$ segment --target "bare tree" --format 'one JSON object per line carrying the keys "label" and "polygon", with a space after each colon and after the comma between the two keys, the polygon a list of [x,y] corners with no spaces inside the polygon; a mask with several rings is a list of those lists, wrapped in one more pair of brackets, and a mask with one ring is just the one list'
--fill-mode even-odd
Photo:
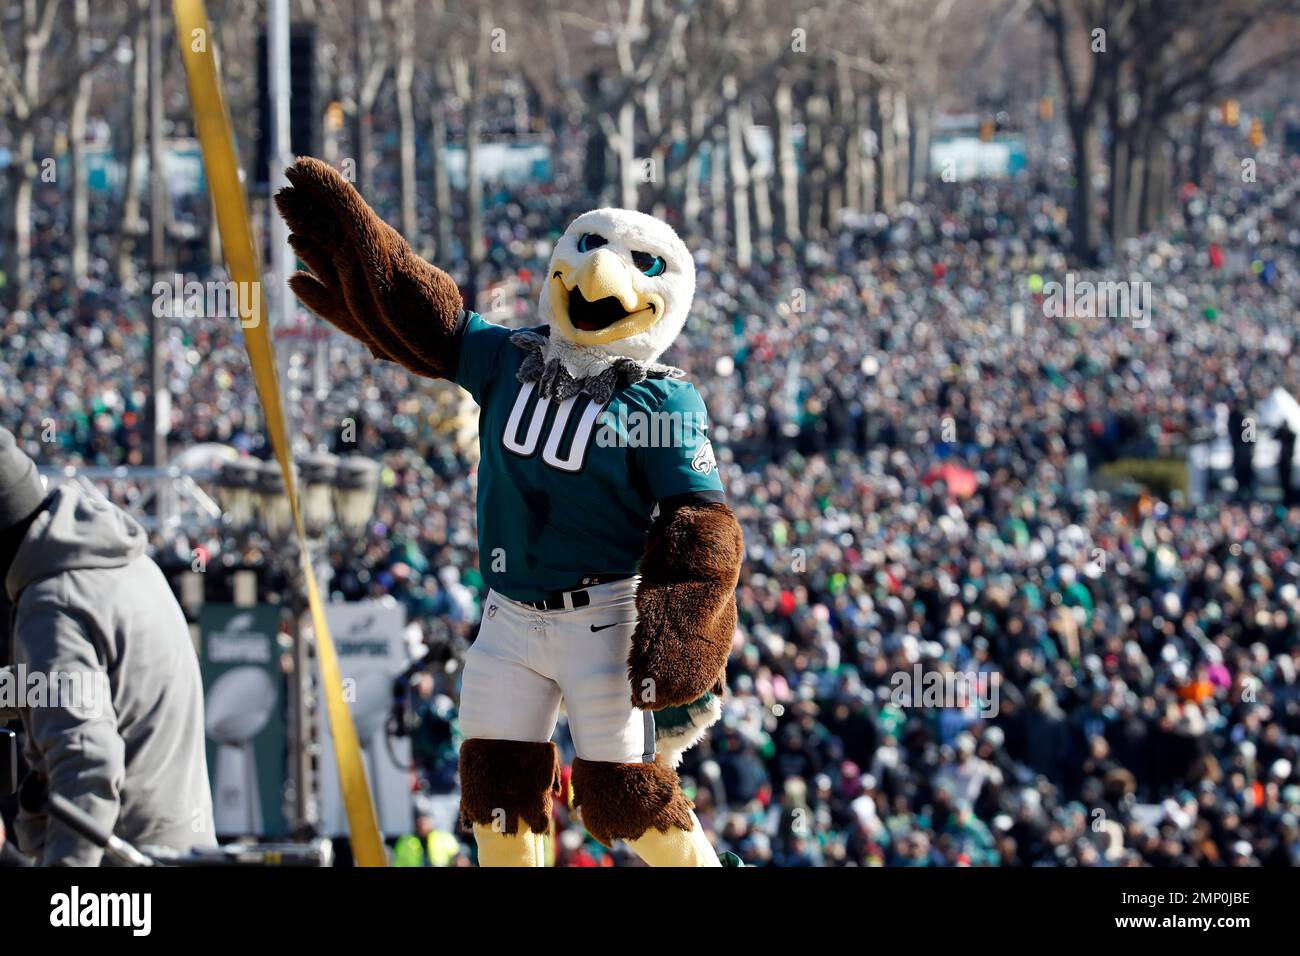
{"label": "bare tree", "polygon": [[[660,106],[665,88],[674,76],[688,92],[692,105],[687,111],[701,111],[692,119],[685,143],[674,144],[675,162],[687,165],[709,139],[716,124],[725,122],[726,97],[720,91],[724,76],[734,72],[738,83],[749,79],[749,71],[741,73],[733,40],[744,13],[740,0],[666,0],[650,3],[643,0],[609,3],[609,18],[597,20],[582,3],[563,10],[553,1],[549,8],[549,30],[556,81],[571,107],[585,116],[590,127],[598,130],[614,155],[617,178],[612,198],[624,207],[637,208],[644,187],[650,206],[663,202],[671,188],[684,186],[678,175],[659,176],[659,164],[647,160],[664,157],[679,128],[664,121]],[[577,48],[591,68],[583,77],[574,78],[569,71]]]}
{"label": "bare tree", "polygon": [[1075,190],[1073,224],[1073,252],[1082,263],[1093,264],[1098,260],[1100,240],[1099,217],[1093,182],[1099,144],[1099,111],[1123,46],[1112,46],[1112,42],[1127,35],[1129,24],[1136,10],[1136,0],[1037,0],[1036,8],[1052,39],[1074,151]]}
{"label": "bare tree", "polygon": [[796,241],[801,237],[799,195],[799,179],[794,137],[793,81],[788,67],[782,67],[779,72],[773,101],[776,125],[774,150],[776,172],[779,185],[780,229],[782,238],[790,242]]}
{"label": "bare tree", "polygon": [[354,19],[356,31],[354,68],[356,88],[354,108],[354,145],[357,182],[367,187],[372,184],[373,138],[375,104],[389,68],[389,60],[386,52],[387,44],[383,42],[383,9],[380,0],[354,0]]}
{"label": "bare tree", "polygon": [[431,70],[430,141],[432,180],[432,203],[436,234],[436,251],[438,256],[450,256],[452,248],[452,229],[455,212],[452,202],[451,182],[446,162],[446,154],[448,139],[446,105],[451,96],[452,83],[449,70],[445,61],[440,57]]}
{"label": "bare tree", "polygon": [[[8,297],[20,307],[29,306],[34,294],[31,282],[32,232],[31,213],[34,185],[41,172],[35,163],[36,123],[41,118],[58,112],[80,89],[83,76],[96,70],[116,48],[116,36],[133,28],[141,13],[128,13],[126,21],[111,29],[111,42],[106,42],[99,52],[84,59],[71,54],[59,60],[61,67],[53,83],[43,83],[42,65],[52,61],[51,44],[59,18],[65,9],[63,0],[23,0],[15,37],[0,37],[0,124],[9,129],[14,144],[13,158],[6,172],[9,200],[3,227],[4,270],[8,276]],[[20,50],[16,63],[10,52],[11,44]]]}
{"label": "bare tree", "polygon": [[479,152],[488,30],[487,12],[480,7],[474,20],[469,44],[460,44],[451,58],[451,70],[454,88],[463,106],[467,218],[467,247],[470,272],[467,296],[472,305],[480,289],[481,269],[486,254],[483,218],[483,202],[482,179],[479,168]]}
{"label": "bare tree", "polygon": [[[91,92],[91,71],[85,69],[77,79],[68,125],[69,157],[69,172],[72,192],[71,215],[71,279],[79,286],[87,277],[89,256],[88,205],[88,174],[86,163],[87,114]],[[73,24],[77,62],[86,62],[90,53],[89,0],[73,0]]]}
{"label": "bare tree", "polygon": [[416,186],[416,140],[414,94],[416,21],[414,0],[399,0],[392,26],[398,52],[395,76],[395,85],[399,123],[400,219],[401,229],[407,236],[414,237],[418,228]]}
{"label": "bare tree", "polygon": [[[1111,141],[1110,184],[1111,237],[1116,242],[1154,227],[1168,199],[1169,168],[1172,162],[1171,125],[1188,106],[1204,117],[1211,97],[1230,91],[1240,92],[1285,63],[1294,61],[1300,54],[1295,44],[1270,42],[1284,14],[1300,11],[1295,0],[1254,0],[1228,5],[1210,0],[1137,0],[1129,35],[1116,38],[1121,54],[1107,76],[1106,112]],[[1226,67],[1232,59],[1241,61],[1235,70]]]}
{"label": "bare tree", "polygon": [[121,213],[119,218],[116,249],[117,273],[125,281],[130,281],[134,274],[135,241],[144,228],[141,212],[139,171],[144,161],[144,152],[147,140],[148,94],[148,29],[143,14],[148,5],[148,0],[137,0],[137,8],[142,12],[132,40],[132,54],[129,85],[129,117],[126,126],[125,148],[120,152],[125,168]]}
{"label": "bare tree", "polygon": [[1258,44],[1258,53],[1235,71],[1224,69],[1252,33],[1267,35],[1276,18],[1300,11],[1296,0],[1247,0],[1229,5],[1213,0],[1036,0],[1035,9],[1051,35],[1073,145],[1076,180],[1073,221],[1073,253],[1086,264],[1098,260],[1100,241],[1100,203],[1093,186],[1099,155],[1101,118],[1105,118],[1109,134],[1109,232],[1113,244],[1154,226],[1167,200],[1173,152],[1170,145],[1170,125],[1187,105],[1203,113],[1210,98],[1227,90],[1245,88],[1278,67],[1300,56],[1296,44]]}

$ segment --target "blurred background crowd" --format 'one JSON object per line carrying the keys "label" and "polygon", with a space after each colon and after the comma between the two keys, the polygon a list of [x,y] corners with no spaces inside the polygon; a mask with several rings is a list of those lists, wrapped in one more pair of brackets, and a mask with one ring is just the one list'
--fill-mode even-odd
{"label": "blurred background crowd", "polygon": [[[1025,168],[949,177],[912,156],[922,174],[890,197],[878,161],[873,195],[799,228],[775,228],[742,250],[727,176],[704,169],[698,211],[651,196],[693,249],[700,279],[686,330],[664,360],[684,368],[705,397],[725,488],[748,542],[723,718],[683,763],[682,778],[717,846],[757,866],[991,866],[1294,865],[1300,862],[1300,506],[1286,465],[1258,475],[1242,430],[1275,391],[1300,389],[1300,154],[1284,137],[1290,101],[1267,84],[1254,90],[1274,123],[1266,139],[1213,100],[1199,126],[1168,124],[1172,175],[1148,187],[1168,194],[1143,229],[1110,228],[1113,205],[1098,188],[1099,231],[1082,244],[1075,131],[1036,97],[1063,68],[1044,53],[1033,98],[1004,121],[1024,130],[1031,149]],[[474,538],[474,413],[455,387],[415,379],[340,337],[286,337],[283,371],[301,444],[382,461],[380,500],[362,541],[330,546],[333,596],[347,600],[391,596],[408,610],[415,756],[412,841],[398,845],[403,860],[441,865],[468,863],[473,842],[451,832],[434,806],[456,792],[458,663],[476,630],[483,590]],[[90,196],[84,274],[72,277],[76,245],[63,185],[35,182],[27,302],[0,307],[0,419],[43,465],[149,464],[149,284],[122,272],[113,197]],[[498,179],[405,196],[399,135],[377,122],[362,194],[455,278],[487,319],[529,326],[551,245],[573,215],[620,193],[592,190],[592,140],[606,135],[577,109],[546,114],[547,175]],[[237,321],[184,314],[166,322],[161,339],[169,449],[215,441],[262,459],[269,454]],[[1046,284],[1074,280],[1150,283],[1150,321],[1105,314],[1054,314]],[[226,564],[258,565],[269,543],[211,526],[153,532],[160,563],[187,566],[195,548]],[[189,279],[222,275],[206,249],[206,196],[171,203],[177,267]],[[499,92],[468,101],[451,78],[450,136],[462,136],[467,105],[482,130],[516,130],[519,99]],[[555,846],[559,865],[631,865],[631,854],[599,846],[560,808]],[[979,691],[933,706],[899,687],[901,674],[980,675]],[[1006,16],[991,59],[1026,29],[1050,52],[1055,3]],[[1195,446],[1226,440],[1231,464],[1198,484],[1189,476]],[[800,126],[801,176],[817,176],[812,123]],[[1288,461],[1295,449],[1286,424],[1258,426]],[[141,486],[120,480],[108,490],[130,508]],[[1116,170],[1114,153],[1099,147],[1098,182]],[[1180,157],[1195,131],[1195,181]],[[302,315],[280,329],[324,329]],[[797,104],[816,95],[794,77]]]}

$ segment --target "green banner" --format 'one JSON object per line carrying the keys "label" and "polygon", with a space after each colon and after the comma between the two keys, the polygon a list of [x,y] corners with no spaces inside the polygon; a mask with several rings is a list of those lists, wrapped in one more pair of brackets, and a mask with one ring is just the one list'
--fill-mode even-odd
{"label": "green banner", "polygon": [[214,817],[218,836],[285,836],[287,828],[282,807],[286,780],[286,682],[279,666],[280,653],[277,642],[281,608],[271,605],[248,607],[212,604],[203,606],[199,620],[201,632],[200,660],[205,696],[208,769],[213,788]]}

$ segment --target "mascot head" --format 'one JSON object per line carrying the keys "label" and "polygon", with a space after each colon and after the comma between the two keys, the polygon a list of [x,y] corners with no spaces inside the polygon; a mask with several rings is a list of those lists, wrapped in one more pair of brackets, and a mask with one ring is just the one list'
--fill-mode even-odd
{"label": "mascot head", "polygon": [[650,215],[631,210],[608,208],[586,212],[573,221],[554,248],[540,298],[541,318],[550,325],[552,341],[570,372],[578,377],[597,373],[622,359],[649,366],[666,350],[683,327],[695,291],[695,269],[691,254],[671,227]]}

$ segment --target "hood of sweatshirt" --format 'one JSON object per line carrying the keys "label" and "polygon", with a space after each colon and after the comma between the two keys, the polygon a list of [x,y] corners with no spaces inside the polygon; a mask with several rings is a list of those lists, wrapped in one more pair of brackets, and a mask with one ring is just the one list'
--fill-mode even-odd
{"label": "hood of sweatshirt", "polygon": [[146,535],[139,523],[110,502],[91,485],[78,481],[70,481],[61,485],[52,493],[48,507],[33,522],[17,551],[4,582],[6,592],[15,602],[26,586],[57,573],[82,569],[99,569],[125,566],[146,552]]}

